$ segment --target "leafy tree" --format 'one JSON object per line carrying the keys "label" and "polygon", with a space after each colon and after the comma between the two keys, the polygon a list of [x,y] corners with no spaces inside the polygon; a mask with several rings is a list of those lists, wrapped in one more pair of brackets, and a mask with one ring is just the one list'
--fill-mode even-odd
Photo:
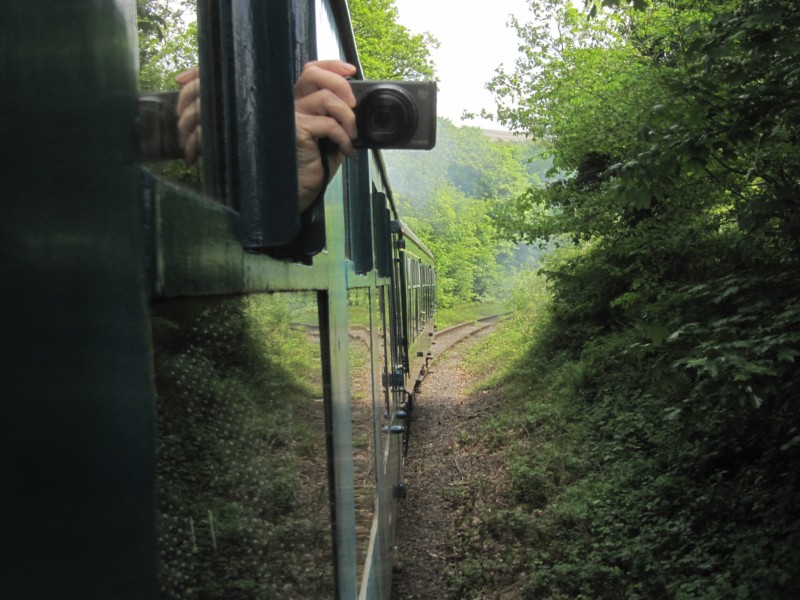
{"label": "leafy tree", "polygon": [[443,308],[496,297],[500,270],[497,258],[504,248],[497,236],[484,202],[464,195],[452,186],[443,186],[435,192],[432,201],[423,218],[407,217],[409,223],[434,254],[436,258],[438,303]]}
{"label": "leafy tree", "polygon": [[[513,22],[524,48],[515,71],[499,72],[491,84],[500,102],[498,113],[505,123],[541,139],[553,162],[552,180],[543,188],[531,188],[507,204],[498,221],[509,238],[533,242],[550,239],[564,246],[545,266],[553,296],[551,329],[537,341],[534,379],[555,378],[545,395],[558,391],[569,419],[577,423],[587,443],[578,459],[595,466],[556,477],[531,454],[513,466],[519,500],[531,509],[549,508],[531,535],[548,543],[530,554],[538,569],[527,592],[538,597],[792,597],[800,584],[800,567],[791,549],[799,544],[796,473],[800,467],[800,406],[794,401],[800,391],[800,326],[798,265],[800,93],[797,64],[800,53],[800,5],[778,0],[604,2],[587,2],[590,19],[565,0],[531,0],[533,23]],[[566,490],[562,479],[573,478],[575,485]]]}
{"label": "leafy tree", "polygon": [[509,274],[527,262],[528,257],[523,249],[515,249],[514,245],[498,238],[495,228],[495,212],[498,206],[529,185],[539,183],[539,176],[545,169],[542,162],[528,162],[538,151],[536,144],[493,141],[476,127],[457,127],[447,119],[438,119],[437,146],[431,152],[417,153],[386,151],[384,155],[396,195],[400,201],[404,216],[433,252],[437,260],[439,304],[443,307],[481,300],[493,300],[505,294]]}
{"label": "leafy tree", "polygon": [[[438,47],[438,41],[428,33],[414,34],[397,22],[397,11],[393,0],[350,0],[349,7],[363,68],[367,76],[374,79],[435,79],[435,69],[429,49]],[[194,0],[136,0],[139,31],[140,86],[146,90],[175,89],[174,74],[197,64],[197,42],[196,9]]]}
{"label": "leafy tree", "polygon": [[452,185],[467,196],[480,199],[509,198],[521,192],[529,185],[539,185],[545,173],[547,162],[535,159],[540,150],[536,143],[506,143],[492,140],[476,127],[457,127],[447,119],[439,118],[437,124],[437,144],[433,150],[425,152],[385,151],[383,155],[392,175],[391,181],[404,200],[417,211],[424,211],[434,190],[443,185]]}
{"label": "leafy tree", "polygon": [[188,0],[137,0],[137,15],[139,35],[139,52],[140,88],[145,91],[158,91],[179,88],[174,79],[178,73],[197,64],[198,59],[195,2]]}
{"label": "leafy tree", "polygon": [[797,262],[797,95],[794,66],[798,54],[797,10],[775,1],[714,3],[658,2],[647,11],[604,14],[589,22],[566,2],[534,0],[534,15],[555,21],[560,26],[514,24],[529,46],[514,73],[499,73],[491,85],[503,99],[523,98],[518,107],[501,107],[500,114],[509,124],[543,138],[562,178],[543,189],[532,188],[512,202],[500,222],[516,240],[568,239],[587,244],[586,252],[549,271],[567,323],[605,328],[629,326],[646,317],[675,332],[683,321],[671,319],[681,287],[746,270],[767,275]]}
{"label": "leafy tree", "polygon": [[436,80],[435,67],[429,52],[433,48],[438,48],[438,41],[429,33],[413,34],[405,27],[397,22],[398,12],[393,0],[348,0],[349,8],[360,59],[365,76],[370,79],[409,80]]}

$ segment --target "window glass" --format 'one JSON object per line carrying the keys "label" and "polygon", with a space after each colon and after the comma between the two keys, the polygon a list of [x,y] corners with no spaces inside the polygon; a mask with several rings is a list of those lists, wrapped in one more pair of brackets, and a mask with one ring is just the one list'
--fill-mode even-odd
{"label": "window glass", "polygon": [[376,401],[376,410],[380,410],[383,418],[382,438],[383,452],[383,466],[384,470],[388,469],[389,458],[386,453],[389,446],[389,426],[394,424],[394,419],[398,409],[394,404],[394,397],[389,376],[391,369],[391,333],[388,323],[388,286],[376,288],[376,299],[373,303],[372,315],[375,329],[373,339],[375,343],[377,354],[377,360],[374,381],[375,390],[378,395]]}
{"label": "window glass", "polygon": [[159,303],[152,312],[157,394],[158,532],[161,599],[189,600],[273,598],[319,599],[333,597],[335,590],[325,433],[325,414],[320,373],[319,335],[313,294],[270,295],[264,294],[242,297],[176,300]]}
{"label": "window glass", "polygon": [[[192,92],[199,89],[199,81],[193,70],[198,66],[197,13],[196,3],[192,0],[148,0],[137,3],[139,81],[139,145],[141,158],[153,172],[199,190],[202,186],[202,155],[199,138],[199,102],[194,102],[200,96]],[[186,113],[184,135],[178,132],[178,94],[184,85],[187,89],[184,95],[186,107],[181,113]],[[197,119],[188,115],[197,113]]]}
{"label": "window glass", "polygon": [[374,365],[373,348],[370,330],[371,324],[371,299],[368,290],[350,290],[349,302],[351,385],[352,430],[356,529],[356,550],[357,582],[361,581],[370,541],[375,513],[377,452],[376,443],[381,443],[375,434],[376,427],[381,425],[375,418],[382,420],[383,404],[375,406],[376,399],[373,395],[373,369]]}

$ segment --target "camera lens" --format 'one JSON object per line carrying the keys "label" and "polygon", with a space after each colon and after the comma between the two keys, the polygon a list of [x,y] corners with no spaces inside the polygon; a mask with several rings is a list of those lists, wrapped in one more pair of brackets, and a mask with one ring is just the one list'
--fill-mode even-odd
{"label": "camera lens", "polygon": [[376,147],[400,145],[412,137],[417,127],[417,111],[413,100],[407,92],[400,87],[384,84],[368,92],[361,100],[356,110],[359,136],[364,142]]}

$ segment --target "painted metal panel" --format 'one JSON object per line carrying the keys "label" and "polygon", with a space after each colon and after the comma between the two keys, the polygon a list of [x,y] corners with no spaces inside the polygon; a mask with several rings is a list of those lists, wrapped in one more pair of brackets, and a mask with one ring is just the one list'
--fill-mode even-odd
{"label": "painted metal panel", "polygon": [[369,151],[359,151],[354,158],[347,161],[347,204],[349,255],[353,262],[358,273],[367,273],[371,271],[374,265],[373,256],[372,216],[371,193],[373,186],[370,175]]}
{"label": "painted metal panel", "polygon": [[0,225],[0,276],[4,282],[0,315],[0,362],[4,372],[3,415],[6,426],[0,440],[2,571],[2,596],[9,598],[153,599],[155,595],[153,396],[144,276],[144,248],[137,191],[138,175],[135,159],[136,91],[125,16],[119,2],[7,0],[0,5],[0,112],[5,140],[0,151],[0,189],[4,210]]}
{"label": "painted metal panel", "polygon": [[235,103],[229,136],[233,149],[235,179],[230,183],[237,189],[234,193],[243,219],[244,246],[257,249],[284,244],[292,240],[300,228],[296,171],[293,86],[295,77],[289,0],[231,0],[230,22],[232,27]]}

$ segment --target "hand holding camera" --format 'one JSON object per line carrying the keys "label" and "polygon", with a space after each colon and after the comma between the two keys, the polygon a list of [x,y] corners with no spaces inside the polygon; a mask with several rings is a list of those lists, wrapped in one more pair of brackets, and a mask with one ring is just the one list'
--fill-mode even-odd
{"label": "hand holding camera", "polygon": [[[330,176],[336,172],[345,156],[352,156],[355,152],[352,141],[357,135],[355,113],[356,99],[345,78],[355,74],[357,67],[340,61],[317,61],[306,64],[294,88],[298,179],[301,212],[312,204],[326,184],[325,175]],[[320,140],[328,140],[323,150]]]}
{"label": "hand holding camera", "polygon": [[[436,123],[436,84],[432,82],[363,81],[343,79],[355,74],[355,66],[339,61],[320,61],[307,64],[295,87],[295,101],[297,130],[298,170],[302,211],[317,195],[322,186],[326,184],[324,173],[334,174],[345,156],[352,156],[356,148],[395,149],[431,149],[435,146]],[[324,168],[323,151],[328,168]]]}
{"label": "hand holding camera", "polygon": [[[353,156],[356,148],[393,149],[431,149],[435,146],[436,123],[436,84],[432,82],[363,81],[346,79],[356,74],[356,66],[337,60],[313,62],[306,64],[294,88],[299,194],[300,210],[305,210],[314,200],[327,182],[324,177],[334,175],[345,156]],[[145,115],[145,124],[150,123],[155,134],[144,136],[142,155],[151,160],[183,156],[189,165],[195,162],[201,153],[200,140],[200,90],[199,71],[196,67],[179,75],[177,80],[183,87],[177,99],[170,93],[168,101],[157,94],[148,94],[144,107],[152,107]],[[162,127],[166,108],[171,116],[170,121],[177,121],[177,127]],[[175,135],[169,137],[166,150],[161,129],[176,129]]]}

